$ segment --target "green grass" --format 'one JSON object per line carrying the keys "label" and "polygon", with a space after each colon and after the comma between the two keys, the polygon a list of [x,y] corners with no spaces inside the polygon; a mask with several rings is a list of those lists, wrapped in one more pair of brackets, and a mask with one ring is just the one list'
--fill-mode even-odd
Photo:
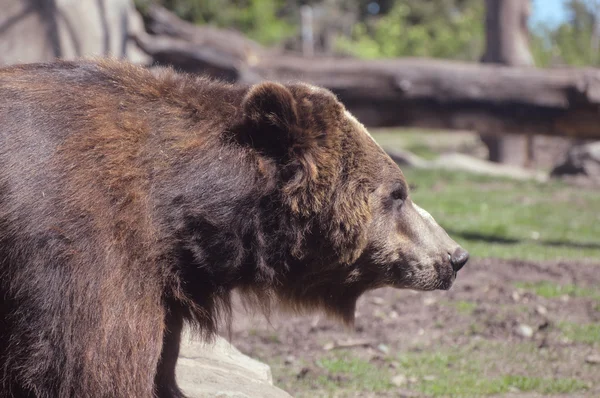
{"label": "green grass", "polygon": [[[487,396],[512,392],[527,392],[547,395],[558,394],[571,394],[584,391],[589,388],[589,383],[573,378],[555,378],[534,343],[512,343],[510,350],[504,343],[491,343],[487,342],[458,347],[438,347],[438,349],[404,353],[398,356],[390,356],[383,359],[383,363],[374,364],[358,356],[349,349],[324,355],[314,363],[322,370],[303,380],[295,380],[294,385],[301,391],[307,392],[305,396],[320,396],[352,397],[375,393],[391,393],[398,388],[391,381],[395,375],[404,375],[408,381],[401,388],[434,397],[464,397]],[[515,362],[523,365],[516,368],[512,366]],[[507,364],[511,364],[510,371],[505,370]]]}
{"label": "green grass", "polygon": [[567,322],[560,322],[559,327],[565,337],[572,341],[577,342],[588,344],[600,344],[600,323],[579,324],[575,323]]}
{"label": "green grass", "polygon": [[600,196],[596,190],[570,186],[556,181],[545,183],[517,181],[473,175],[467,173],[438,170],[421,170],[404,168],[404,173],[409,183],[413,188],[411,194],[413,201],[429,211],[451,236],[471,252],[472,256],[530,260],[583,259],[600,259],[600,244],[597,239],[600,234]]}
{"label": "green grass", "polygon": [[327,371],[328,376],[320,376],[322,384],[330,389],[336,389],[343,388],[344,390],[357,391],[363,390],[376,392],[381,391],[387,391],[393,387],[391,381],[389,372],[378,368],[374,365],[363,359],[354,356],[349,352],[342,352],[337,355],[323,358],[317,361],[317,365]]}
{"label": "green grass", "polygon": [[591,298],[600,301],[600,291],[594,290],[593,289],[580,287],[572,284],[562,285],[546,281],[542,281],[538,282],[519,282],[515,284],[516,287],[531,291],[540,297],[551,298],[549,299],[561,297],[565,295],[572,297]]}
{"label": "green grass", "polygon": [[505,390],[510,390],[511,388],[515,388],[523,392],[538,392],[544,394],[566,394],[583,390],[588,387],[586,383],[575,379],[546,379],[534,377],[509,375],[503,377],[501,381],[503,385],[509,387]]}
{"label": "green grass", "polygon": [[469,301],[461,300],[457,300],[459,301],[451,301],[447,302],[447,306],[448,305],[455,308],[458,312],[464,315],[471,315],[477,307],[477,304],[473,302]]}
{"label": "green grass", "polygon": [[[510,374],[502,374],[496,365],[500,362],[509,359],[498,357],[506,347],[497,347],[498,351],[493,350],[483,351],[471,348],[451,349],[445,351],[414,353],[400,357],[401,371],[416,379],[417,383],[412,388],[431,396],[449,396],[458,397],[481,396],[508,393],[516,389],[522,392],[535,392],[545,394],[568,394],[587,389],[587,383],[574,379],[544,377]],[[519,348],[528,353],[535,348],[524,346]]]}
{"label": "green grass", "polygon": [[[597,189],[575,187],[556,181],[544,183],[478,176],[462,172],[438,170],[419,170],[403,167],[408,181],[414,188],[411,195],[414,201],[429,211],[448,232],[475,256],[530,260],[579,259],[600,259],[600,244],[597,238],[600,234],[600,196]],[[427,130],[409,129],[373,130],[373,137],[385,148],[404,148],[430,160],[442,152],[465,148],[473,151],[482,146],[476,135],[460,133],[444,134]]]}

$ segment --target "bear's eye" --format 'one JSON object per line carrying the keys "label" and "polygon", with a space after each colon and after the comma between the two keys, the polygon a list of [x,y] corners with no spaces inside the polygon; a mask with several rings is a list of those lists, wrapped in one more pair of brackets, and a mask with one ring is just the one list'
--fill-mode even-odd
{"label": "bear's eye", "polygon": [[392,190],[391,196],[394,201],[397,202],[401,205],[402,202],[404,202],[405,198],[404,190],[400,188],[393,191]]}

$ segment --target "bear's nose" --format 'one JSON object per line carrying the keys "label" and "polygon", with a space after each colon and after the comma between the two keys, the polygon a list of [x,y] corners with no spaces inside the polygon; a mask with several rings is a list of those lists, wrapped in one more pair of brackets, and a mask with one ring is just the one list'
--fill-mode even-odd
{"label": "bear's nose", "polygon": [[459,247],[454,252],[451,256],[451,264],[455,272],[458,272],[467,262],[469,258],[469,253],[465,250],[463,248]]}

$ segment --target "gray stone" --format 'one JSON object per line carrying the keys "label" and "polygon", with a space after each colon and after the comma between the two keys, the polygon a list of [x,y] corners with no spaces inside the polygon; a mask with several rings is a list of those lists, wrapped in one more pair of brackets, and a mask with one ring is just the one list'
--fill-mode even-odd
{"label": "gray stone", "polygon": [[190,337],[190,333],[186,332],[182,340],[182,345],[176,373],[179,386],[189,398],[220,397],[243,398],[290,398],[291,396],[282,390],[273,386],[271,372],[269,366],[244,355],[223,338],[217,338],[214,344],[203,343]]}
{"label": "gray stone", "polygon": [[533,328],[528,325],[524,324],[519,324],[516,328],[515,332],[520,336],[526,338],[530,338],[533,336],[534,332]]}
{"label": "gray stone", "polygon": [[584,175],[592,178],[596,180],[600,180],[600,141],[599,141],[571,147],[567,153],[566,158],[553,169],[551,175],[553,176],[576,175]]}
{"label": "gray stone", "polygon": [[590,355],[585,358],[585,362],[589,364],[597,365],[600,364],[600,355]]}
{"label": "gray stone", "polygon": [[520,167],[496,163],[483,160],[463,154],[457,153],[450,153],[442,155],[432,162],[435,167],[450,170],[457,170],[491,176],[508,178],[518,180],[532,180],[543,181],[547,180],[547,174],[525,169]]}
{"label": "gray stone", "polygon": [[544,173],[515,166],[496,163],[484,160],[464,154],[458,153],[451,153],[443,154],[433,160],[426,160],[408,151],[395,149],[387,151],[391,158],[401,166],[405,166],[426,169],[438,169],[462,171],[476,174],[507,178],[517,180],[534,180],[542,182],[547,180],[548,176]]}

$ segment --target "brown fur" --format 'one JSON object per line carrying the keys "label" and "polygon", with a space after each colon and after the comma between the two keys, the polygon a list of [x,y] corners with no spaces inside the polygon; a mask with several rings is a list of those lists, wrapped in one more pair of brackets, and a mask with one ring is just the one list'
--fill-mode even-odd
{"label": "brown fur", "polygon": [[[404,176],[330,92],[301,84],[264,83],[247,89],[175,73],[168,69],[152,72],[120,62],[103,60],[15,66],[0,70],[0,344],[0,397],[182,397],[175,383],[174,372],[183,320],[190,322],[207,339],[215,334],[220,318],[230,316],[230,292],[237,287],[249,301],[266,309],[273,298],[294,309],[322,309],[351,323],[356,299],[365,290],[385,285],[420,288],[448,287],[447,264],[428,268],[426,280],[411,264],[411,235],[423,240],[424,228],[408,233],[419,221],[411,210]],[[397,223],[386,222],[408,202]],[[405,253],[400,264],[397,252]]]}

